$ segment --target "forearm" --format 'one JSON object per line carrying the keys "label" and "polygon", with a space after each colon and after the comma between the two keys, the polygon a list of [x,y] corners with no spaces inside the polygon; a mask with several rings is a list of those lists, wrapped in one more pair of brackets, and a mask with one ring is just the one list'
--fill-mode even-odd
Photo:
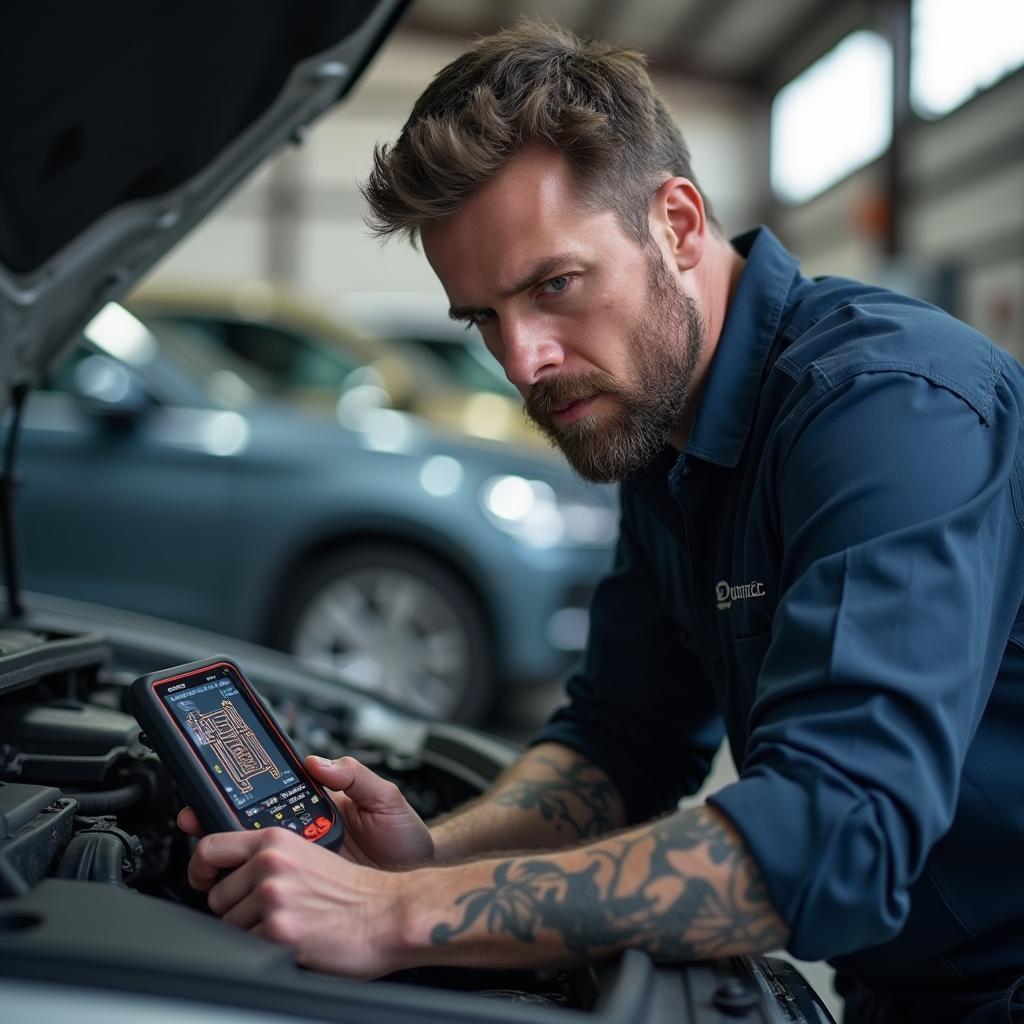
{"label": "forearm", "polygon": [[784,946],[788,931],[769,902],[757,868],[738,834],[721,814],[706,805],[675,813],[655,823],[556,853],[483,860],[446,867],[426,868],[407,874],[403,895],[402,960],[408,963],[521,966],[588,960],[635,946],[662,960],[687,960],[763,952]]}
{"label": "forearm", "polygon": [[449,861],[499,851],[558,848],[601,836],[624,826],[626,819],[621,799],[608,777],[578,753],[560,744],[546,743],[526,751],[482,796],[451,813],[430,823],[436,861]]}

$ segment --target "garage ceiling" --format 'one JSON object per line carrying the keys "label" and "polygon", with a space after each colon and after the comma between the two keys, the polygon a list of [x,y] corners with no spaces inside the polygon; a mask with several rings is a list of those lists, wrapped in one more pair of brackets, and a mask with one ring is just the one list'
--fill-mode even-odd
{"label": "garage ceiling", "polygon": [[487,33],[512,22],[521,14],[542,14],[579,34],[607,38],[645,50],[656,71],[678,74],[759,93],[771,92],[853,30],[878,21],[886,10],[905,8],[909,0],[637,0],[546,0],[542,3],[525,0],[417,0],[407,18],[408,28],[461,39]]}

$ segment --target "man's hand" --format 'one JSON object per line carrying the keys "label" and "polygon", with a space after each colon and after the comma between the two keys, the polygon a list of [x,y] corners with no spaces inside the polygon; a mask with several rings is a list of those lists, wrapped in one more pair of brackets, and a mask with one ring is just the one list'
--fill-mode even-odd
{"label": "man's hand", "polygon": [[353,864],[287,830],[274,828],[265,830],[218,833],[201,838],[188,867],[189,882],[196,890],[208,892],[208,907],[228,923],[292,948],[301,965],[351,977],[372,978],[398,968],[397,939],[401,935],[400,904],[391,894],[401,876]]}
{"label": "man's hand", "polygon": [[[346,834],[340,855],[353,863],[382,868],[408,866],[433,860],[434,848],[430,831],[393,783],[378,776],[352,757],[342,757],[336,761],[310,756],[305,759],[305,766],[309,773],[328,790],[345,823]],[[200,837],[203,833],[195,813],[187,806],[178,815],[178,826],[188,834]]]}
{"label": "man's hand", "polygon": [[768,898],[760,872],[734,828],[715,808],[700,806],[672,814],[653,823],[563,850],[390,872],[352,863],[284,829],[219,833],[200,839],[187,872],[192,887],[207,892],[210,909],[230,924],[291,947],[302,965],[353,977],[368,978],[420,965],[527,967],[576,962],[639,947],[660,960],[678,961],[762,952],[783,947],[789,933]]}

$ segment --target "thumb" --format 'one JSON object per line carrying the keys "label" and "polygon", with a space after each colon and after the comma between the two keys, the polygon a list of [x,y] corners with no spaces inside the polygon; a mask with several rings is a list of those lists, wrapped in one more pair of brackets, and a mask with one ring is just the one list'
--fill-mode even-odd
{"label": "thumb", "polygon": [[333,761],[315,756],[306,757],[306,767],[317,780],[330,789],[343,792],[360,808],[374,812],[395,812],[407,810],[408,805],[399,788],[392,782],[377,775],[354,758],[346,756]]}

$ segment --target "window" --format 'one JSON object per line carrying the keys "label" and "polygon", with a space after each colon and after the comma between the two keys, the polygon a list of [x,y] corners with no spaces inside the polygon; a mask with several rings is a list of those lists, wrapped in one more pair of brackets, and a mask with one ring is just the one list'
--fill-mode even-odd
{"label": "window", "polygon": [[892,50],[887,40],[876,32],[860,31],[852,34],[780,90],[773,101],[771,116],[771,182],[777,196],[793,204],[808,200],[848,174],[884,153],[890,144],[892,127]]}
{"label": "window", "polygon": [[937,118],[953,110],[1024,63],[1024,4],[1019,0],[933,0],[914,0],[912,9],[910,89],[912,108],[923,118]]}

